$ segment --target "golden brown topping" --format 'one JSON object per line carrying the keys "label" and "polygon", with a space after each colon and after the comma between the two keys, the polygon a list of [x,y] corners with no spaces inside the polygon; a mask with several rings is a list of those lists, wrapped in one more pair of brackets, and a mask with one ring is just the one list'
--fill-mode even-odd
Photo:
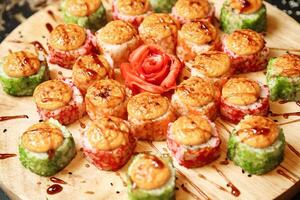
{"label": "golden brown topping", "polygon": [[273,66],[274,70],[278,72],[281,76],[292,77],[299,77],[300,75],[300,57],[299,55],[291,54],[286,54],[277,58],[276,58],[272,66]]}
{"label": "golden brown topping", "polygon": [[43,153],[53,150],[57,149],[63,142],[64,137],[60,129],[54,125],[48,122],[42,122],[37,124],[36,124],[28,128],[26,132],[22,134],[21,141],[23,146],[27,149],[34,152]]}
{"label": "golden brown topping", "polygon": [[29,52],[23,51],[19,51],[17,52],[11,53],[4,59],[3,68],[4,71],[8,76],[18,78],[23,77],[27,77],[36,74],[40,68],[40,62],[37,56]]}
{"label": "golden brown topping", "polygon": [[261,89],[259,84],[255,81],[250,79],[244,78],[232,78],[225,84],[222,90],[222,97],[227,101],[233,104],[238,105],[248,105],[256,102],[259,98]]}
{"label": "golden brown topping", "polygon": [[49,80],[39,85],[35,90],[33,96],[36,103],[38,107],[43,109],[50,110],[54,110],[62,107],[68,104],[72,98],[73,92],[69,85],[59,80]]}
{"label": "golden brown topping", "polygon": [[263,49],[265,44],[265,42],[261,34],[258,33],[249,29],[242,29],[244,30],[239,30],[235,31],[231,34],[226,37],[225,44],[228,49],[239,55],[249,55],[257,53]]}
{"label": "golden brown topping", "polygon": [[79,17],[83,17],[88,16],[92,14],[98,10],[101,5],[101,0],[66,0],[65,7],[68,13],[69,13],[72,15]]}
{"label": "golden brown topping", "polygon": [[64,51],[68,51],[72,50],[77,49],[83,45],[85,43],[86,39],[86,34],[85,29],[75,24],[60,24],[51,32],[49,40],[49,43],[51,47]]}
{"label": "golden brown topping", "polygon": [[262,6],[262,0],[230,0],[230,6],[236,10],[240,13],[245,14],[251,14],[259,10]]}
{"label": "golden brown topping", "polygon": [[279,130],[278,127],[274,121],[266,117],[258,116],[247,116],[239,123],[237,131],[237,136],[239,137],[240,141],[249,145],[256,148],[265,148],[273,144],[277,139],[279,134]]}
{"label": "golden brown topping", "polygon": [[193,20],[197,20],[205,18],[208,16],[211,10],[211,6],[209,2],[206,0],[178,0],[174,7],[175,7],[176,13],[178,15],[186,19]]}
{"label": "golden brown topping", "polygon": [[150,5],[148,0],[117,0],[117,4],[118,10],[122,13],[123,13],[127,15],[140,15],[145,13],[150,10]]}

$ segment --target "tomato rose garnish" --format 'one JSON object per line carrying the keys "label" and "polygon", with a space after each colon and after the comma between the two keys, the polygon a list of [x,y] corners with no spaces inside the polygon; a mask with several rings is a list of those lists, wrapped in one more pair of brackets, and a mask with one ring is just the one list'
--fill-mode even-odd
{"label": "tomato rose garnish", "polygon": [[174,55],[167,54],[162,51],[157,47],[153,45],[142,45],[130,54],[129,63],[122,63],[120,67],[123,78],[124,76],[126,86],[130,88],[134,93],[139,93],[145,91],[156,93],[160,94],[165,92],[176,87],[176,80],[179,73],[182,67],[181,63]]}

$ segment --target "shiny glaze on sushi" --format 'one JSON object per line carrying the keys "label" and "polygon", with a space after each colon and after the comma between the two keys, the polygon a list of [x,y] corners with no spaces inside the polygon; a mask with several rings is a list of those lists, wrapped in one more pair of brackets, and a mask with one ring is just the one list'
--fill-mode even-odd
{"label": "shiny glaze on sushi", "polygon": [[291,54],[286,54],[276,58],[276,59],[272,65],[272,70],[276,70],[275,71],[282,76],[289,77],[299,77],[300,75],[300,57],[299,55]]}
{"label": "shiny glaze on sushi", "polygon": [[194,21],[198,20],[203,19],[209,16],[211,12],[211,8],[212,10],[210,3],[206,0],[178,0],[174,6],[173,9],[175,10],[176,14],[183,18],[187,20]]}
{"label": "shiny glaze on sushi", "polygon": [[235,9],[238,13],[245,14],[250,14],[254,13],[259,10],[262,6],[262,0],[230,0],[230,6]]}
{"label": "shiny glaze on sushi", "polygon": [[150,9],[150,4],[148,0],[117,0],[117,4],[116,2],[119,12],[122,12],[120,13],[133,16],[136,15],[141,15],[149,11]]}
{"label": "shiny glaze on sushi", "polygon": [[75,16],[79,17],[83,17],[88,16],[92,14],[98,10],[101,5],[102,5],[101,0],[66,0],[66,6],[67,12]]}

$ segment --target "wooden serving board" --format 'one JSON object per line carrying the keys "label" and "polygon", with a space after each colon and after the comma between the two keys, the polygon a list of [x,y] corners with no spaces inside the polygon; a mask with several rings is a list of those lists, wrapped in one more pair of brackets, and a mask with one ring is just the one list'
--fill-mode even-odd
{"label": "wooden serving board", "polygon": [[[300,189],[300,116],[291,116],[287,118],[280,116],[275,118],[284,130],[287,142],[284,161],[274,170],[266,175],[258,176],[250,176],[232,163],[224,165],[226,154],[226,145],[232,125],[217,119],[216,123],[221,132],[222,142],[222,153],[220,158],[214,162],[204,167],[192,170],[181,167],[174,161],[177,170],[176,191],[177,200],[200,199],[272,199],[276,198],[285,199],[289,198]],[[12,199],[33,200],[59,200],[70,199],[74,200],[95,199],[100,200],[127,199],[126,187],[124,182],[127,165],[118,172],[107,172],[99,170],[85,160],[81,150],[81,135],[84,130],[79,122],[68,127],[75,139],[78,152],[77,157],[64,169],[55,176],[67,182],[63,187],[63,191],[55,195],[47,195],[46,190],[53,183],[47,178],[38,176],[23,167],[17,157],[0,160],[0,186]],[[18,119],[0,122],[0,153],[18,153],[17,147],[20,136],[25,129],[39,120],[34,103],[31,97],[18,98],[9,96],[3,93],[0,87],[0,116],[27,114],[29,119]],[[0,45],[0,57],[7,55],[9,50],[14,51],[24,49],[33,50],[33,46],[29,43],[37,40],[45,46],[49,32],[44,24],[49,23],[54,27],[61,21],[57,5],[52,5],[35,14],[14,30]],[[271,47],[271,57],[285,53],[285,51],[273,48],[284,48],[294,50],[300,49],[300,25],[278,9],[266,3],[268,11],[268,32],[266,38],[268,47]],[[139,142],[136,151],[147,151],[167,153],[165,142]],[[299,112],[300,107],[294,102],[285,104],[271,103],[271,112],[278,113]],[[51,77],[58,77],[61,71],[66,77],[71,76],[71,71],[51,65]],[[260,81],[265,82],[265,78],[262,72],[244,75]],[[226,186],[230,181],[240,192],[239,196],[233,196],[231,187]],[[216,13],[219,13],[220,7],[223,1],[216,0]],[[90,120],[86,117],[80,120],[83,124],[88,124]]]}

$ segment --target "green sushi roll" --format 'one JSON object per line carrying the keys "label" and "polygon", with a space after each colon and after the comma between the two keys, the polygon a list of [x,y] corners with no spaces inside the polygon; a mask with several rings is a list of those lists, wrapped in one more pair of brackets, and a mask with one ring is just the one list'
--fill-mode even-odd
{"label": "green sushi roll", "polygon": [[178,1],[176,0],[150,0],[151,5],[154,11],[158,13],[169,13],[171,12],[172,8],[175,4]]}
{"label": "green sushi roll", "polygon": [[228,143],[228,149],[227,153],[229,159],[234,161],[235,164],[239,166],[244,170],[251,174],[257,174],[259,175],[264,174],[272,170],[281,163],[284,157],[285,139],[282,129],[277,126],[275,122],[268,118],[259,116],[246,116],[239,124],[233,132],[230,137]]}
{"label": "green sushi roll", "polygon": [[226,33],[231,33],[236,30],[241,29],[251,29],[257,32],[262,32],[266,31],[267,21],[267,12],[266,7],[261,0],[251,1],[226,0],[224,3],[221,10],[220,21],[222,30]]}
{"label": "green sushi roll", "polygon": [[31,171],[36,174],[43,176],[51,176],[55,174],[61,170],[69,164],[76,154],[75,142],[71,134],[66,127],[62,126],[59,122],[53,119],[49,119],[48,121],[38,123],[28,128],[25,133],[23,133],[19,147],[19,158],[23,166]]}
{"label": "green sushi roll", "polygon": [[269,61],[267,69],[267,83],[270,90],[270,99],[273,101],[280,99],[287,101],[300,101],[300,56],[292,54],[286,54],[277,58],[273,58]]}
{"label": "green sushi roll", "polygon": [[14,52],[3,58],[0,62],[0,81],[2,85],[4,92],[10,95],[15,96],[32,96],[34,89],[41,83],[49,79],[49,70],[46,62],[44,58],[40,58],[29,52],[21,51],[17,52]]}
{"label": "green sushi roll", "polygon": [[171,159],[165,155],[159,156],[151,154],[138,154],[133,160],[128,169],[128,196],[130,200],[166,200],[175,199],[175,170],[172,163]]}
{"label": "green sushi roll", "polygon": [[107,23],[106,12],[101,0],[85,0],[85,3],[82,3],[82,1],[74,0],[63,0],[61,4],[61,8],[63,16],[64,22],[67,23],[74,23],[91,30],[96,31],[102,27]]}

